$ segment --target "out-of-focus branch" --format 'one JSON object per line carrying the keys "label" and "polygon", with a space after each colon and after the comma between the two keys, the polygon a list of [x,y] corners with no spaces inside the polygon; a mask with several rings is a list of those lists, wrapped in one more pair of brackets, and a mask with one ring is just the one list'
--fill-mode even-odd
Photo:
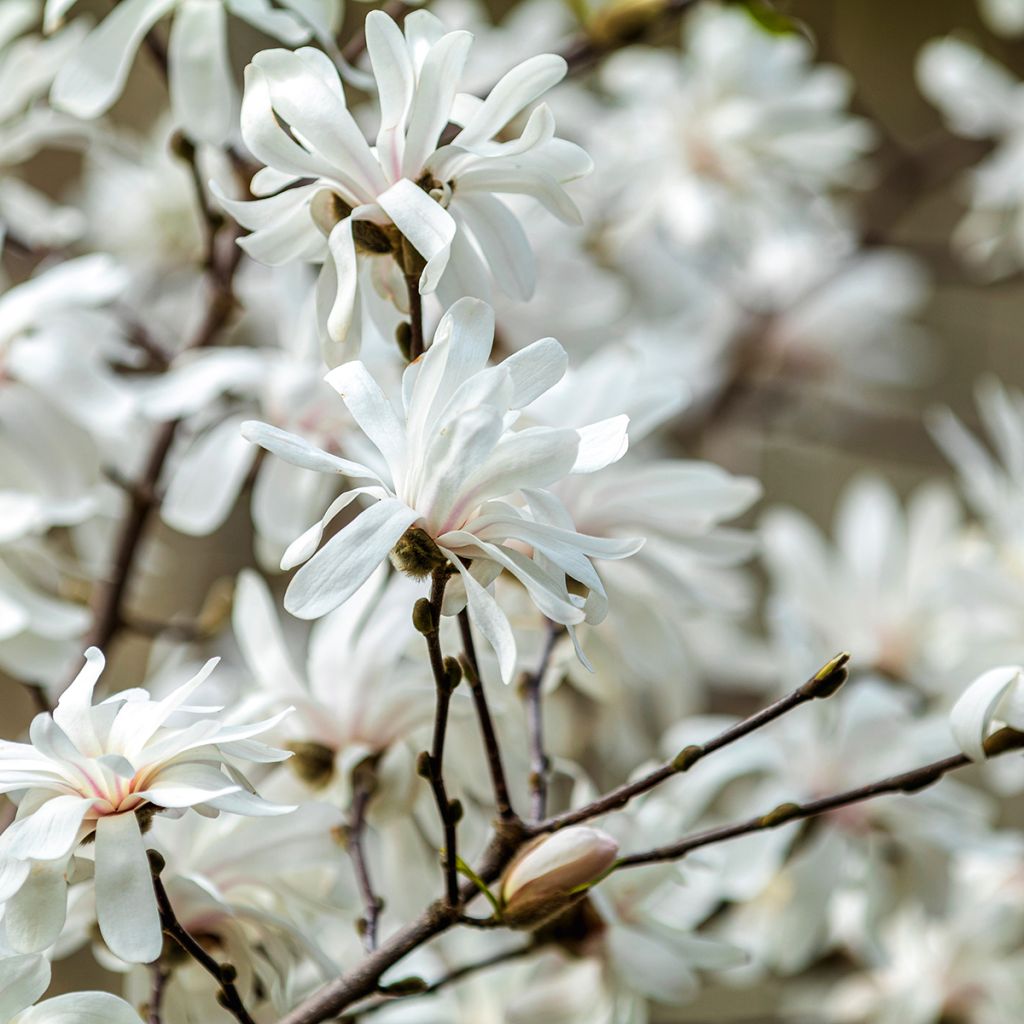
{"label": "out-of-focus branch", "polygon": [[369,804],[376,790],[376,760],[371,758],[358,766],[355,770],[353,780],[353,795],[347,834],[347,846],[353,862],[357,883],[364,905],[364,915],[360,923],[360,929],[366,950],[371,953],[376,949],[379,918],[384,905],[382,898],[376,894],[371,880],[365,846],[366,816]]}
{"label": "out-of-focus branch", "polygon": [[464,651],[461,661],[464,675],[471,690],[490,772],[497,811],[500,819],[505,820],[515,818],[496,734],[486,695],[482,682],[468,612],[464,609],[458,616]]}
{"label": "out-of-focus branch", "polygon": [[725,747],[774,721],[799,706],[812,700],[832,696],[847,678],[848,653],[841,653],[831,660],[799,687],[760,711],[740,721],[705,743],[687,746],[669,761],[631,783],[626,784],[577,809],[549,818],[530,828],[533,835],[547,833],[585,822],[625,806],[634,798],[650,791],[672,776],[687,771],[706,756]]}
{"label": "out-of-focus branch", "polygon": [[550,760],[545,750],[543,724],[543,701],[542,684],[550,663],[558,639],[564,630],[562,626],[549,620],[546,624],[546,633],[538,667],[531,673],[525,674],[520,685],[526,709],[530,751],[530,772],[531,816],[534,821],[540,821],[546,814]]}

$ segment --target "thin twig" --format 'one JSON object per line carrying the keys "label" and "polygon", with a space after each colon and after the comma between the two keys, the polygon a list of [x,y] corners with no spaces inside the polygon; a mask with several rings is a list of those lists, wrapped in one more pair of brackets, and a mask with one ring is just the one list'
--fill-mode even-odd
{"label": "thin twig", "polygon": [[376,949],[379,918],[384,904],[373,888],[364,844],[367,808],[377,788],[376,771],[376,759],[369,759],[358,766],[353,774],[353,794],[347,838],[348,849],[353,862],[357,883],[364,905],[364,915],[360,923],[360,929],[366,950],[371,953]]}
{"label": "thin twig", "polygon": [[[366,42],[365,27],[360,27],[340,49],[342,57],[350,64],[360,57],[366,49]],[[401,26],[407,14],[416,8],[400,0],[390,0],[382,9],[387,14]]]}
{"label": "thin twig", "polygon": [[439,630],[444,592],[448,577],[448,565],[433,571],[430,601],[431,617],[431,628],[424,634],[435,684],[436,702],[431,751],[420,754],[419,773],[430,782],[441,821],[444,837],[443,862],[447,905],[454,910],[459,904],[457,865],[456,832],[457,819],[461,814],[461,806],[448,797],[443,775],[444,750],[452,689],[449,674],[441,648]]}
{"label": "thin twig", "polygon": [[52,710],[52,706],[48,697],[46,690],[42,685],[37,683],[23,682],[22,684],[24,689],[34,704],[37,713],[50,713]]}
{"label": "thin twig", "polygon": [[521,685],[521,691],[526,706],[531,768],[530,774],[531,816],[534,821],[541,821],[546,814],[550,760],[545,750],[543,724],[542,694],[542,684],[550,663],[557,641],[564,627],[548,619],[546,633],[539,664],[533,673],[526,674]]}
{"label": "thin twig", "polygon": [[[784,802],[768,812],[737,823],[713,828],[684,838],[675,843],[620,858],[612,870],[680,859],[693,850],[741,836],[777,827],[787,823],[829,813],[847,806],[887,794],[913,794],[935,783],[948,773],[973,763],[965,754],[957,754],[915,769],[885,778],[869,784],[801,804]],[[986,739],[985,747],[988,757],[1024,746],[1024,734],[1006,727]]]}
{"label": "thin twig", "polygon": [[170,974],[159,959],[150,965],[151,981],[151,992],[147,1010],[147,1024],[162,1024],[161,1014],[164,990]]}
{"label": "thin twig", "polygon": [[512,806],[498,742],[489,706],[482,682],[468,611],[463,608],[458,617],[464,651],[463,670],[471,690],[489,767],[497,812],[501,819],[512,819],[516,816]]}
{"label": "thin twig", "polygon": [[621,786],[579,808],[547,819],[532,828],[534,834],[550,832],[581,823],[623,807],[635,797],[650,791],[670,777],[688,770],[705,757],[779,718],[795,708],[813,699],[828,697],[838,689],[846,679],[849,654],[842,653],[831,660],[799,687],[760,711],[731,726],[707,742],[688,746],[669,761],[633,782]]}
{"label": "thin twig", "polygon": [[234,982],[237,977],[237,969],[232,964],[221,964],[214,960],[182,925],[176,916],[160,876],[164,866],[163,859],[156,851],[150,850],[149,855],[154,889],[164,934],[214,978],[220,988],[219,1003],[242,1024],[256,1024],[245,1008]]}

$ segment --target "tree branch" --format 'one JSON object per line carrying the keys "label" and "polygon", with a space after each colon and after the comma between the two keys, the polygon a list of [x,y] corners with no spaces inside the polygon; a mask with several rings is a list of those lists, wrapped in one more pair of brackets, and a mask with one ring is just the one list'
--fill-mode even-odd
{"label": "tree branch", "polygon": [[164,934],[214,978],[221,990],[217,1000],[241,1024],[256,1024],[245,1008],[234,982],[238,974],[233,965],[219,963],[210,956],[177,919],[160,876],[164,866],[163,856],[153,850],[148,850],[154,889]]}
{"label": "tree branch", "polygon": [[548,620],[545,640],[537,669],[523,678],[521,688],[526,708],[531,758],[530,788],[531,798],[531,816],[534,821],[541,821],[546,814],[548,781],[550,770],[550,760],[546,754],[543,735],[542,684],[550,663],[557,641],[564,629],[561,625]]}
{"label": "tree branch", "polygon": [[404,277],[408,294],[410,310],[410,334],[409,361],[412,362],[425,352],[425,343],[423,325],[422,300],[419,289],[419,275],[405,273]]}
{"label": "tree branch", "polygon": [[436,704],[431,751],[420,753],[417,770],[431,785],[443,829],[444,839],[443,860],[447,906],[453,910],[459,906],[459,895],[457,871],[456,827],[462,812],[461,803],[449,800],[443,776],[443,762],[449,709],[452,692],[459,679],[459,665],[452,659],[445,659],[441,649],[439,629],[444,592],[450,567],[446,564],[433,570],[430,601],[430,628],[424,633],[435,683]]}
{"label": "tree branch", "polygon": [[[973,763],[965,754],[957,754],[904,773],[885,778],[872,783],[802,804],[784,802],[767,813],[733,824],[710,829],[684,838],[675,843],[621,858],[615,864],[612,870],[679,859],[696,849],[752,833],[777,827],[790,822],[829,813],[838,809],[883,795],[898,793],[913,794],[937,782],[946,774]],[[991,757],[1011,750],[1024,748],[1024,733],[1005,728],[989,736],[985,743],[986,755]]]}
{"label": "tree branch", "polygon": [[358,887],[363,900],[365,910],[360,929],[366,951],[371,954],[376,948],[379,917],[384,905],[383,900],[375,893],[369,873],[364,843],[367,808],[376,790],[376,758],[371,758],[359,764],[353,773],[353,784],[354,788],[347,839],[348,849],[353,862]]}
{"label": "tree branch", "polygon": [[147,1012],[147,1024],[162,1024],[161,1014],[164,989],[169,976],[168,972],[163,965],[160,959],[149,965],[151,976],[151,992],[149,1002],[146,1008]]}
{"label": "tree branch", "polygon": [[461,661],[464,673],[472,693],[488,763],[499,818],[506,820],[516,817],[510,798],[499,746],[484,688],[482,683],[468,611],[463,608],[458,617],[464,650]]}
{"label": "tree branch", "polygon": [[799,687],[760,711],[735,724],[705,743],[686,747],[669,761],[638,779],[615,789],[584,806],[547,819],[533,827],[533,834],[551,832],[587,821],[623,807],[633,798],[651,790],[672,776],[687,771],[706,756],[736,741],[781,717],[795,708],[811,700],[831,696],[846,680],[849,655],[841,652]]}

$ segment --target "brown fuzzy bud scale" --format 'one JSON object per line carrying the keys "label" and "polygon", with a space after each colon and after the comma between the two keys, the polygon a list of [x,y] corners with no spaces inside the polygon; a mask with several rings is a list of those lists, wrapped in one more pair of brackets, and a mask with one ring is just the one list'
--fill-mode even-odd
{"label": "brown fuzzy bud scale", "polygon": [[335,752],[330,748],[315,741],[296,741],[286,746],[293,754],[288,763],[292,771],[304,782],[311,787],[320,788],[327,785],[333,777],[335,766]]}
{"label": "brown fuzzy bud scale", "polygon": [[447,560],[434,541],[425,531],[418,527],[410,527],[399,539],[390,553],[390,559],[395,568],[414,579],[423,579],[447,564]]}

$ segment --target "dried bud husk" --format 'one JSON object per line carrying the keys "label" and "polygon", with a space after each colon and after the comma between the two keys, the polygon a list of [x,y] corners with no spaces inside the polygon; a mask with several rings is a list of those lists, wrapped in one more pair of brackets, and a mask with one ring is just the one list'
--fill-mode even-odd
{"label": "dried bud husk", "polygon": [[555,918],[585,896],[586,888],[605,874],[615,862],[619,847],[615,839],[603,831],[585,826],[564,829],[551,835],[541,837],[523,849],[506,870],[501,883],[502,918],[509,927],[532,930]]}
{"label": "dried bud husk", "polygon": [[434,541],[425,531],[418,527],[410,527],[402,536],[391,551],[390,558],[396,569],[415,579],[422,579],[447,564],[447,560]]}
{"label": "dried bud husk", "polygon": [[295,741],[286,747],[293,752],[293,757],[289,759],[288,764],[298,777],[313,788],[320,788],[327,785],[332,779],[335,768],[335,752],[330,748],[315,741]]}
{"label": "dried bud husk", "polygon": [[352,226],[353,241],[357,250],[370,255],[382,255],[394,252],[396,240],[387,229],[370,221],[353,219]]}
{"label": "dried bud husk", "polygon": [[430,755],[427,751],[423,751],[417,756],[416,765],[416,772],[418,776],[425,779],[429,779],[432,774],[432,759]]}

